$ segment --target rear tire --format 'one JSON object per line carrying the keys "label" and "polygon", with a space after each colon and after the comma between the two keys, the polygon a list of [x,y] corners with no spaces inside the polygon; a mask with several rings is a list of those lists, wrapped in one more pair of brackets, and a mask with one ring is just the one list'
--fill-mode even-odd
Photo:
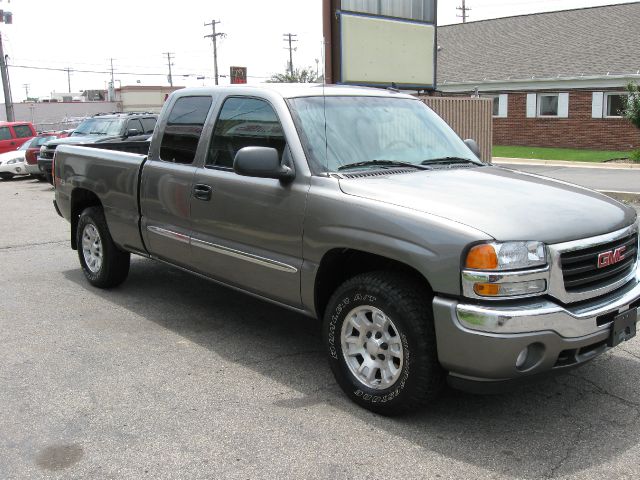
{"label": "rear tire", "polygon": [[324,317],[323,330],[330,366],[340,387],[357,404],[369,410],[384,415],[395,415],[416,410],[437,398],[444,386],[445,375],[438,361],[430,293],[418,282],[405,275],[393,272],[372,272],[358,275],[342,284],[330,299]]}
{"label": "rear tire", "polygon": [[98,207],[90,207],[83,211],[78,221],[76,236],[79,260],[84,274],[88,281],[94,286],[101,288],[112,288],[124,282],[128,275],[130,263],[130,254],[119,249],[112,240],[102,209]]}
{"label": "rear tire", "polygon": [[2,172],[4,173],[0,173],[0,178],[3,180],[10,180],[12,179],[14,175],[12,173]]}

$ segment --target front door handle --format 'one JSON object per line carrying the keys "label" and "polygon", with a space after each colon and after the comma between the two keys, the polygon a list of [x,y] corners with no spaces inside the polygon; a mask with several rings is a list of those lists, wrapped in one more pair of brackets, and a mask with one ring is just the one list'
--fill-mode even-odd
{"label": "front door handle", "polygon": [[205,201],[210,201],[212,194],[212,187],[208,185],[204,184],[196,184],[193,189],[193,196],[197,199]]}

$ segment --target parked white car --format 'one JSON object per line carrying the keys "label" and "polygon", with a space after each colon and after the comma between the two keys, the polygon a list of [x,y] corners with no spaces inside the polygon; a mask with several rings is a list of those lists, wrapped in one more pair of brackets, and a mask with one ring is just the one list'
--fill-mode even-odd
{"label": "parked white car", "polygon": [[25,158],[26,150],[34,139],[30,139],[22,145],[19,149],[12,151],[0,154],[0,178],[7,181],[17,175],[27,175],[25,163]]}

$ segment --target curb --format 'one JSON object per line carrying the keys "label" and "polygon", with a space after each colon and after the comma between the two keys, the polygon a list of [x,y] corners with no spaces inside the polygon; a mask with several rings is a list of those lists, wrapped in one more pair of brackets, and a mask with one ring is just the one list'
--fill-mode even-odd
{"label": "curb", "polygon": [[547,160],[498,157],[494,157],[491,162],[497,164],[528,165],[551,166],[574,168],[610,169],[640,169],[640,163],[597,163],[573,161]]}
{"label": "curb", "polygon": [[632,192],[616,191],[612,191],[598,190],[598,192],[604,194],[624,203],[640,203],[640,193]]}

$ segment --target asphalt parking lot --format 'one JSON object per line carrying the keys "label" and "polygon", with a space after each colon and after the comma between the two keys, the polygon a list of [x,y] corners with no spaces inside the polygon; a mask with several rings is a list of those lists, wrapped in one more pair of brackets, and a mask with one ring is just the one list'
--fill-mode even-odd
{"label": "asphalt parking lot", "polygon": [[513,478],[638,479],[640,471],[640,339],[633,340],[600,357],[580,370],[502,395],[478,396],[449,392],[429,410],[401,418],[383,418],[359,408],[344,397],[334,381],[322,352],[318,323],[146,259],[134,259],[128,280],[119,289],[100,291],[85,283],[75,252],[68,247],[68,224],[53,212],[51,186],[32,180],[0,181],[1,230],[0,239],[0,479],[48,478],[81,479],[141,478],[297,478],[359,478],[448,479]]}

